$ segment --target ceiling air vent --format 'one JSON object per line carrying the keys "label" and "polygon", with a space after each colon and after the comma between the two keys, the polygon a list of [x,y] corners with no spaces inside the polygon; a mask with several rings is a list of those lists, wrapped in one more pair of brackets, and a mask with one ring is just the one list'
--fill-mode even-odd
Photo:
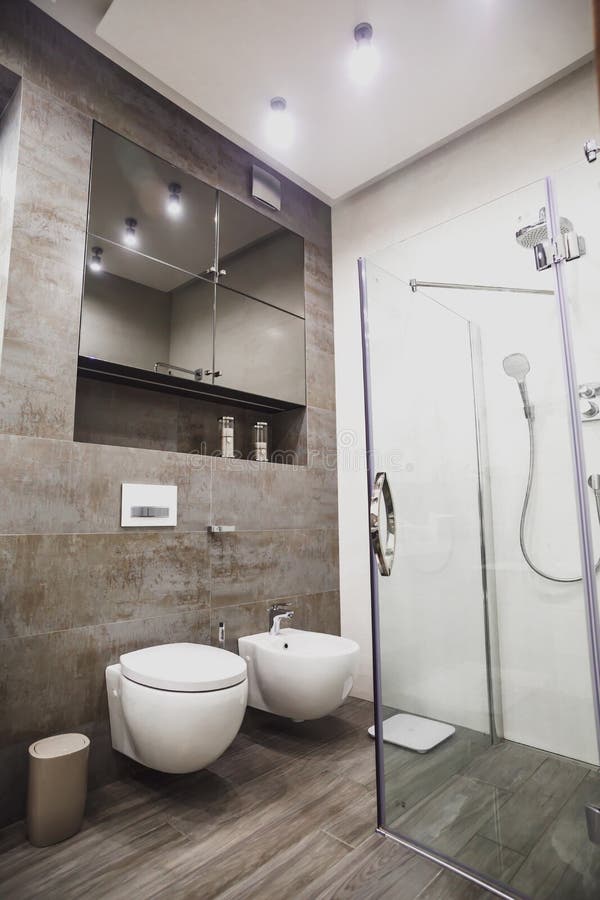
{"label": "ceiling air vent", "polygon": [[253,164],[252,169],[252,176],[251,193],[253,198],[263,203],[272,209],[279,211],[281,210],[281,182],[274,176],[265,170]]}

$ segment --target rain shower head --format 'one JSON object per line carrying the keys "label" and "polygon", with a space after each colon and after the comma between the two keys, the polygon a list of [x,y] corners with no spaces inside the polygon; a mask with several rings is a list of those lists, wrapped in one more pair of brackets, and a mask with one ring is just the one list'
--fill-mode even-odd
{"label": "rain shower head", "polygon": [[[539,212],[538,220],[535,224],[526,225],[517,231],[515,235],[518,244],[525,248],[530,249],[548,240],[548,230],[546,218],[546,210],[543,206]],[[560,217],[560,226],[561,234],[565,234],[573,231],[573,224],[566,218]]]}
{"label": "rain shower head", "polygon": [[514,353],[505,357],[503,361],[503,367],[506,374],[516,380],[522,399],[525,418],[533,419],[533,408],[530,403],[526,383],[526,377],[530,370],[530,364],[527,356],[521,353]]}

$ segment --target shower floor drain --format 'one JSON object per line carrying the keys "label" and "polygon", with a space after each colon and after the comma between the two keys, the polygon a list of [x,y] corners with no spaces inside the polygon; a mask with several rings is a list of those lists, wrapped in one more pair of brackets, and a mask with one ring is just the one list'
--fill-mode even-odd
{"label": "shower floor drain", "polygon": [[[399,713],[383,721],[383,741],[421,753],[426,753],[450,737],[455,733],[455,728],[448,724],[418,716],[404,713]],[[374,738],[375,729],[372,725],[368,730],[369,734]]]}

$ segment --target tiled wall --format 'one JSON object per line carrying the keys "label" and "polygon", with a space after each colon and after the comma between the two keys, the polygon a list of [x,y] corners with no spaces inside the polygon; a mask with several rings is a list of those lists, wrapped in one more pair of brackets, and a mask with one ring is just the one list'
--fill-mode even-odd
{"label": "tiled wall", "polygon": [[[253,158],[95,52],[28,3],[6,0],[0,5],[0,63],[22,78],[22,117],[3,354],[0,370],[0,591],[2,614],[0,637],[0,771],[2,820],[8,821],[22,814],[26,780],[26,747],[31,740],[60,730],[83,730],[92,736],[92,781],[97,782],[113,776],[116,762],[109,746],[103,670],[125,650],[163,641],[214,641],[219,620],[225,621],[228,646],[234,647],[237,635],[265,629],[268,604],[285,596],[296,607],[298,625],[334,632],[339,628],[334,380],[329,208],[284,178],[281,222],[305,236],[308,398],[306,417],[307,467],[281,466],[73,441],[76,370],[92,123],[96,119],[206,181],[242,199],[248,199],[248,174]],[[174,483],[179,486],[179,522],[175,530],[120,530],[120,486],[123,481]],[[208,522],[235,524],[235,534],[207,537]]]}

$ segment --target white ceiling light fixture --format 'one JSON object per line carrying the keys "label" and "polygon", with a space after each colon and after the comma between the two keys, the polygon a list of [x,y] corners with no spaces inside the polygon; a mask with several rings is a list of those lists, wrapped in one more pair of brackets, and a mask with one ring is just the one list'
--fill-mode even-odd
{"label": "white ceiling light fixture", "polygon": [[291,145],[294,135],[294,126],[293,121],[287,108],[287,101],[282,97],[273,97],[270,102],[270,107],[266,124],[267,136],[270,143],[278,149],[285,149]]}
{"label": "white ceiling light fixture", "polygon": [[180,184],[173,182],[168,187],[167,211],[169,215],[175,218],[179,216],[182,210],[181,197],[181,193],[182,189]]}
{"label": "white ceiling light fixture", "polygon": [[350,57],[349,69],[352,80],[361,87],[368,85],[374,78],[379,68],[379,56],[376,48],[373,44],[373,29],[370,23],[363,22],[357,25],[354,30],[354,36],[355,44]]}
{"label": "white ceiling light fixture", "polygon": [[102,259],[103,249],[100,247],[96,246],[91,249],[91,257],[89,267],[92,271],[96,272],[100,272],[102,269]]}
{"label": "white ceiling light fixture", "polygon": [[125,244],[131,247],[136,245],[138,240],[137,233],[137,220],[131,217],[125,218],[125,230],[123,239]]}

